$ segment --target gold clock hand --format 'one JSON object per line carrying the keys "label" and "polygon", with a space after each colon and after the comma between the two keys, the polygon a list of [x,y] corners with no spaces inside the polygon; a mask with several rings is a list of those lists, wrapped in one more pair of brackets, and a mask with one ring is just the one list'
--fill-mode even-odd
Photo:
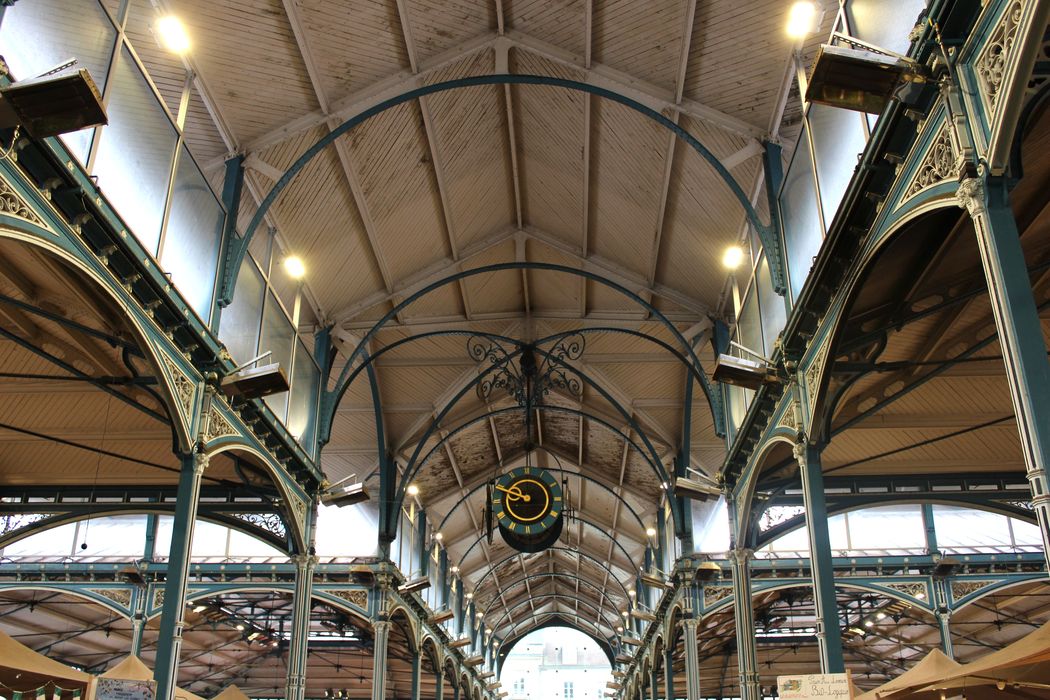
{"label": "gold clock hand", "polygon": [[496,485],[496,489],[507,493],[511,496],[511,500],[516,500],[521,499],[528,503],[531,499],[529,495],[522,493],[519,487],[514,487],[509,489]]}

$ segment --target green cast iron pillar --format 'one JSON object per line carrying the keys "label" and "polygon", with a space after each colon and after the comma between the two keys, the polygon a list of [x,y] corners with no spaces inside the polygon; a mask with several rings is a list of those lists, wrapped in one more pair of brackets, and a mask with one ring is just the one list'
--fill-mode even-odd
{"label": "green cast iron pillar", "polygon": [[199,450],[193,454],[182,455],[177,497],[169,555],[155,666],[156,700],[174,700],[174,690],[176,685],[184,622],[185,602],[194,528],[197,512],[202,475],[208,464],[208,456]]}
{"label": "green cast iron pillar", "polygon": [[1027,267],[1009,197],[1008,186],[1004,179],[975,176],[962,179],[957,192],[957,203],[968,211],[973,222],[1001,347],[1032,495],[1032,501],[1042,535],[1044,555],[1050,558],[1050,492],[1047,481],[1047,466],[1050,461],[1050,363]]}
{"label": "green cast iron pillar", "polygon": [[798,463],[802,480],[805,513],[810,549],[810,562],[816,617],[817,639],[822,673],[841,673],[845,672],[841,633],[835,589],[827,510],[824,488],[820,448],[805,442],[798,442],[794,447],[794,455]]}
{"label": "green cast iron pillar", "polygon": [[751,594],[750,560],[753,554],[752,550],[744,548],[734,548],[731,553],[732,575],[735,606],[736,637],[738,658],[740,693],[741,700],[761,700],[754,629],[754,615]]}

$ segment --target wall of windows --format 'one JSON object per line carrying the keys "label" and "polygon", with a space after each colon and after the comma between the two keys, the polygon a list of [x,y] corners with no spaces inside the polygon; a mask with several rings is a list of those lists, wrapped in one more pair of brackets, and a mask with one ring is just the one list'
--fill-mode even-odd
{"label": "wall of windows", "polygon": [[[93,0],[32,0],[6,9],[0,23],[0,49],[15,79],[37,76],[74,57],[88,70],[102,93],[109,125],[67,134],[60,138],[80,165],[95,178],[100,190],[199,318],[216,331],[236,362],[243,363],[269,349],[287,373],[291,391],[266,398],[267,405],[310,454],[315,457],[315,417],[321,378],[311,348],[297,334],[302,288],[285,274],[270,274],[275,259],[281,261],[274,234],[261,233],[239,272],[234,304],[220,314],[215,305],[218,266],[226,210],[188,148],[187,131],[206,132],[221,140],[214,123],[203,123],[187,105],[202,103],[191,76],[179,59],[158,49],[150,28],[159,15],[148,0],[103,4]],[[143,56],[149,56],[154,75],[148,72]]]}
{"label": "wall of windows", "polygon": [[[749,235],[745,244],[751,254],[745,257],[751,264],[731,277],[734,325],[732,341],[767,359],[773,355],[777,337],[786,324],[788,310],[799,297],[816,256],[833,221],[878,116],[807,103],[803,108],[799,136],[793,148],[785,148],[784,178],[777,197],[782,226],[782,240],[787,292],[785,299],[774,292],[766,253],[756,235]],[[925,5],[922,0],[850,0],[841,4],[834,27],[835,31],[902,53],[910,46],[909,35]],[[734,387],[726,387],[726,404],[730,443],[747,410],[754,392]],[[729,352],[737,356],[754,359],[750,352],[732,346]]]}

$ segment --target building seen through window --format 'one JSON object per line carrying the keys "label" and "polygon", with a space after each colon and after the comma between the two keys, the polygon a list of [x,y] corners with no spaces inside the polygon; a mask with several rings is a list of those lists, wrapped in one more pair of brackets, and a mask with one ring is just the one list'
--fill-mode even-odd
{"label": "building seen through window", "polygon": [[610,663],[606,654],[593,639],[577,631],[564,627],[549,627],[526,636],[513,647],[504,660],[501,675],[504,680],[503,686],[511,691],[507,700],[593,699],[602,697],[608,681],[612,680]]}

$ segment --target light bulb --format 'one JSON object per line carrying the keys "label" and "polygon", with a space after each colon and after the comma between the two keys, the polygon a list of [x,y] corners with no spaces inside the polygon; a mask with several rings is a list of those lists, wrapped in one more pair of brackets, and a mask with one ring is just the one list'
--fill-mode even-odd
{"label": "light bulb", "polygon": [[726,249],[723,255],[722,262],[723,266],[730,270],[734,270],[741,266],[744,259],[744,250],[739,246],[734,245]]}
{"label": "light bulb", "polygon": [[177,17],[169,15],[159,19],[154,26],[162,45],[170,51],[179,55],[185,54],[190,49],[191,43],[184,26]]}
{"label": "light bulb", "polygon": [[294,279],[301,279],[305,276],[306,270],[302,259],[296,256],[289,256],[284,261],[285,269],[288,275]]}
{"label": "light bulb", "polygon": [[803,0],[795,3],[790,9],[786,31],[789,37],[796,40],[804,39],[807,35],[814,31],[814,27],[817,11],[815,5],[811,2]]}

